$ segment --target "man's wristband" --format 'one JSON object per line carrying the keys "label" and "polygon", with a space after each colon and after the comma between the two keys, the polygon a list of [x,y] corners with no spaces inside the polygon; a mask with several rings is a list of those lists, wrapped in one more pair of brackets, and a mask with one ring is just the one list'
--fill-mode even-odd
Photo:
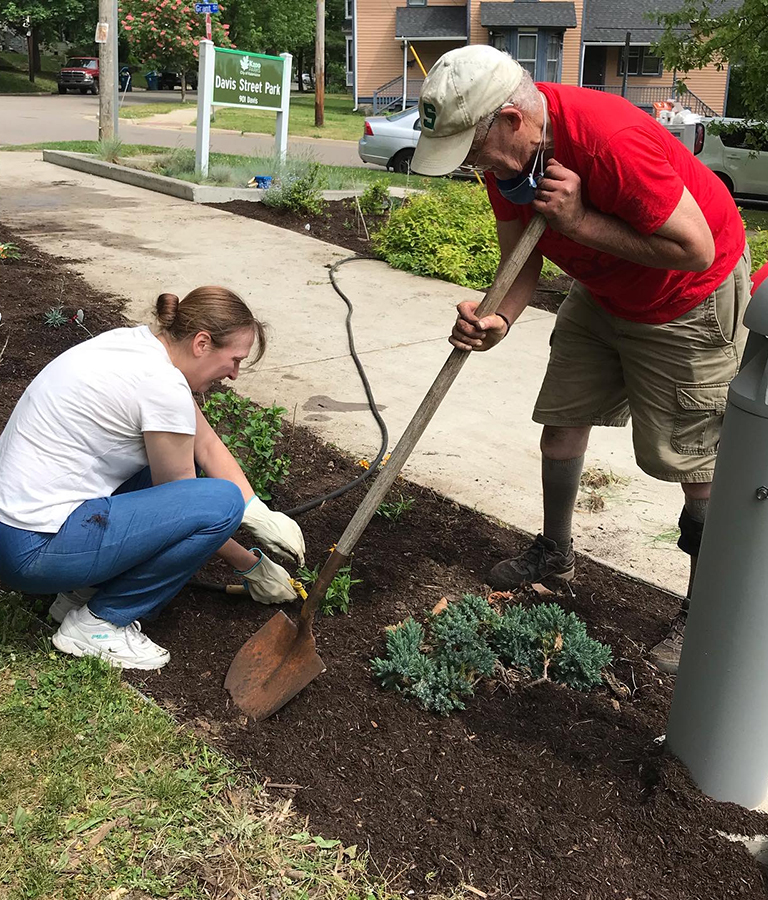
{"label": "man's wristband", "polygon": [[507,334],[511,327],[511,322],[509,318],[503,314],[497,311],[496,314],[498,316],[506,323],[507,329]]}

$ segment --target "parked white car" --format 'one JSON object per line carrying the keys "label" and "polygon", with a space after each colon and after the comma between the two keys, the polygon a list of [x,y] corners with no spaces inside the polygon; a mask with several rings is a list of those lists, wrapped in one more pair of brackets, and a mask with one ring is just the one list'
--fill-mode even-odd
{"label": "parked white car", "polygon": [[[734,196],[746,199],[768,200],[768,142],[759,138],[750,128],[749,123],[742,119],[725,118],[704,120],[704,135],[703,146],[697,157],[722,180]],[[739,123],[744,126],[729,134],[712,134],[708,126],[713,122]],[[757,148],[750,140],[750,135],[756,138]]]}
{"label": "parked white car", "polygon": [[410,164],[420,135],[421,125],[417,106],[388,116],[378,116],[365,118],[364,133],[358,144],[359,156],[364,162],[385,167],[406,175],[410,170]]}

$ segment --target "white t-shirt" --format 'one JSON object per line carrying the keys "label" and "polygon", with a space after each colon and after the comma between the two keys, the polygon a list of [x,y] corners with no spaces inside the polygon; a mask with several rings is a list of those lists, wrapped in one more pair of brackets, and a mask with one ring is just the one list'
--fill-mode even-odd
{"label": "white t-shirt", "polygon": [[181,371],[173,365],[164,345],[155,337],[147,326],[113,329],[68,350],[47,365],[27,387],[0,436],[0,523],[27,530],[54,533],[83,501],[109,496],[126,480],[148,464],[143,437],[144,431],[196,434],[195,404],[188,384]]}

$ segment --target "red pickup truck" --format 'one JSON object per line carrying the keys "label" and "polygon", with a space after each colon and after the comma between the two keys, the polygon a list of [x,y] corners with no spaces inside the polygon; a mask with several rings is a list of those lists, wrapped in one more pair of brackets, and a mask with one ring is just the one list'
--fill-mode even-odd
{"label": "red pickup truck", "polygon": [[85,57],[69,58],[60,71],[58,78],[58,93],[63,94],[70,90],[78,90],[83,94],[90,92],[95,95],[99,93],[99,58]]}

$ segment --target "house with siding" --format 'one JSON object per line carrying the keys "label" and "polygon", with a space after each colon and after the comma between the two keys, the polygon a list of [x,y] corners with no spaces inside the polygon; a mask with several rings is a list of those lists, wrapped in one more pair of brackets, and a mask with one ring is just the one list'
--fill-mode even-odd
{"label": "house with siding", "polygon": [[[347,33],[347,83],[354,93],[355,105],[372,104],[376,112],[389,111],[416,104],[424,75],[445,51],[469,44],[488,43],[513,55],[537,81],[552,81],[620,94],[650,112],[653,102],[671,98],[680,73],[666,69],[650,48],[663,29],[651,17],[655,10],[670,11],[681,8],[680,0],[451,0],[346,0]],[[727,101],[729,70],[710,66],[685,76],[687,91],[682,98],[686,105],[704,115],[723,115]]]}

